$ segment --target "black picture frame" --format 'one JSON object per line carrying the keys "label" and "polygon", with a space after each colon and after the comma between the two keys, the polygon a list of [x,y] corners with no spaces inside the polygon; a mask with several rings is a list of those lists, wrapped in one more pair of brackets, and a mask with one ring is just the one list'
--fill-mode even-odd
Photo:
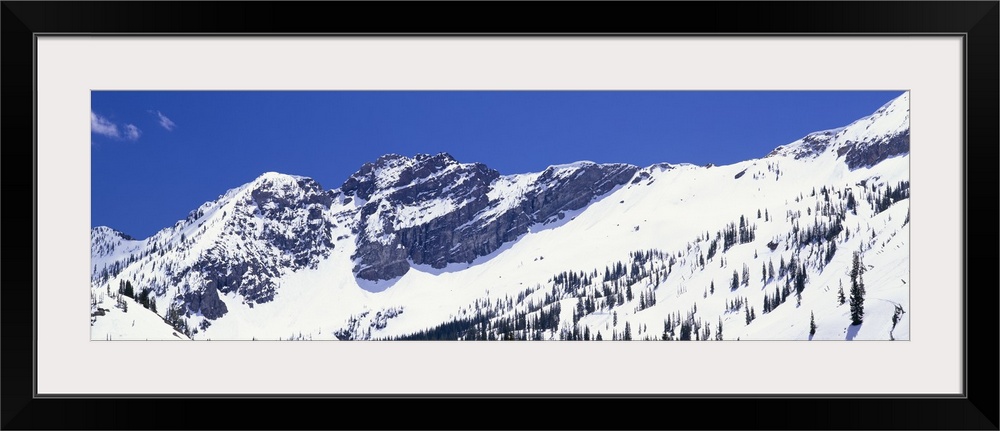
{"label": "black picture frame", "polygon": [[[998,429],[998,326],[996,276],[982,275],[982,268],[996,268],[998,157],[1000,2],[830,2],[556,3],[545,8],[537,3],[372,3],[278,2],[3,2],[0,12],[2,67],[2,182],[4,239],[2,249],[4,270],[0,276],[2,396],[0,423],[4,429],[157,429],[442,428],[524,428],[853,429]],[[680,398],[649,396],[574,396],[572,411],[546,413],[544,398],[570,398],[565,396],[485,396],[439,395],[348,397],[272,397],[200,396],[39,398],[34,395],[34,299],[37,253],[34,246],[36,231],[35,170],[26,170],[27,160],[34,160],[34,41],[37,33],[72,34],[315,34],[494,35],[680,34],[765,35],[872,35],[961,34],[965,45],[964,239],[965,341],[964,395],[952,397],[855,397],[801,398],[750,396]],[[389,14],[408,19],[399,25],[380,18]],[[465,423],[465,411],[484,419],[482,423]],[[571,8],[577,20],[557,11]]]}

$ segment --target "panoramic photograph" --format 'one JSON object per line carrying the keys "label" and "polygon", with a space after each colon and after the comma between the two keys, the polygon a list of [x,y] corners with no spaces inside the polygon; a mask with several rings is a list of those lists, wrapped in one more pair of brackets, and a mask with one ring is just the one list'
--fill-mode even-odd
{"label": "panoramic photograph", "polygon": [[389,341],[849,341],[910,339],[909,91],[91,91],[91,185],[90,340]]}

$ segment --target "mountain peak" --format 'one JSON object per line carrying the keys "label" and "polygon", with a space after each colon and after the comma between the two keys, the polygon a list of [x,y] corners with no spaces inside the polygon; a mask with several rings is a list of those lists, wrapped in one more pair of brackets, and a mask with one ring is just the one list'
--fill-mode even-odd
{"label": "mountain peak", "polygon": [[390,164],[394,162],[405,160],[409,160],[409,158],[405,156],[399,154],[393,153],[389,153],[379,156],[375,161],[375,165],[383,165]]}
{"label": "mountain peak", "polygon": [[433,155],[425,153],[416,153],[413,157],[409,157],[395,153],[390,153],[380,156],[372,163],[366,163],[366,165],[371,164],[374,169],[389,169],[402,166],[412,166],[418,164],[430,163],[443,166],[455,164],[459,164],[457,160],[449,154],[445,152],[441,152]]}
{"label": "mountain peak", "polygon": [[418,161],[431,160],[436,160],[448,162],[457,162],[457,160],[447,152],[442,152],[432,155],[423,153],[419,153],[414,156],[414,160]]}
{"label": "mountain peak", "polygon": [[419,153],[411,158],[397,154],[388,154],[378,157],[375,161],[364,164],[342,184],[341,189],[346,196],[357,196],[366,200],[372,199],[373,194],[391,193],[410,186],[435,179],[447,182],[446,177],[456,181],[468,175],[484,176],[491,179],[499,174],[480,163],[460,163],[447,153],[442,152],[434,155]]}
{"label": "mountain peak", "polygon": [[285,183],[296,182],[309,178],[301,176],[286,174],[273,171],[269,171],[260,175],[252,182],[253,184],[270,183]]}
{"label": "mountain peak", "polygon": [[894,111],[897,109],[909,110],[910,102],[910,91],[906,91],[896,98],[888,102],[877,110],[875,114],[884,113]]}
{"label": "mountain peak", "polygon": [[581,161],[571,162],[573,163],[551,165],[546,169],[556,170],[571,169],[575,169],[587,167],[596,165],[598,164],[592,161],[582,160]]}
{"label": "mountain peak", "polygon": [[815,158],[827,153],[834,154],[836,158],[843,158],[845,163],[852,169],[864,166],[870,166],[888,158],[909,153],[909,91],[903,94],[885,104],[871,114],[843,127],[814,132],[792,143],[776,148],[765,157],[790,156],[796,159]]}
{"label": "mountain peak", "polygon": [[91,237],[96,238],[100,236],[109,236],[122,239],[131,241],[136,239],[129,235],[115,229],[111,228],[107,226],[96,226],[91,229]]}

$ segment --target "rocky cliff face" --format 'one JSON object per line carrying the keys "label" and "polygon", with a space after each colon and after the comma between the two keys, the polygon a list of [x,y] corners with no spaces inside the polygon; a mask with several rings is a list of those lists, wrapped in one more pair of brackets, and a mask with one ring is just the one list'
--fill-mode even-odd
{"label": "rocky cliff face", "polygon": [[[539,223],[544,224],[562,219],[566,212],[582,208],[598,197],[631,180],[638,168],[632,165],[616,164],[601,165],[589,163],[559,168],[549,168],[536,178],[515,201],[514,206],[500,198],[491,201],[486,211],[455,229],[453,247],[459,257],[455,262],[470,262],[477,257],[491,253],[507,242],[513,241],[527,232],[529,227]],[[510,205],[504,209],[504,204]]]}
{"label": "rocky cliff face", "polygon": [[365,165],[342,185],[341,189],[346,197],[359,199],[364,202],[358,216],[355,259],[357,263],[354,269],[356,277],[368,280],[387,280],[403,275],[410,269],[409,261],[419,264],[430,264],[440,267],[456,259],[450,252],[455,227],[467,221],[489,203],[486,194],[491,183],[500,176],[498,172],[479,163],[461,164],[445,152],[434,156],[421,155],[411,158],[398,155],[387,155]]}
{"label": "rocky cliff face", "polygon": [[[226,206],[222,220],[221,235],[209,244],[196,264],[189,266],[205,283],[184,297],[190,311],[212,319],[225,313],[225,306],[218,298],[218,293],[236,292],[243,297],[245,302],[262,303],[272,300],[276,292],[275,280],[283,270],[296,270],[309,267],[313,268],[334,249],[331,232],[333,225],[328,213],[337,192],[324,190],[313,179],[270,173],[257,179],[249,189]],[[174,275],[174,283],[185,281],[186,271]]]}
{"label": "rocky cliff face", "polygon": [[589,163],[552,167],[530,178],[516,195],[497,193],[497,189],[514,180],[478,163],[464,164],[443,153],[433,156],[421,155],[411,158],[395,155],[384,156],[363,166],[340,187],[344,195],[363,200],[358,226],[355,276],[367,280],[387,280],[404,275],[412,264],[442,268],[452,263],[467,263],[491,253],[504,244],[526,233],[531,225],[557,219],[566,211],[582,208],[595,198],[628,181],[638,168],[630,165],[601,165]]}
{"label": "rocky cliff face", "polygon": [[510,177],[501,178],[498,172],[481,164],[460,164],[446,153],[433,156],[419,155],[412,159],[396,155],[383,156],[374,163],[365,165],[340,187],[345,195],[365,200],[360,215],[354,273],[359,278],[369,280],[387,280],[404,275],[413,264],[442,268],[451,263],[468,263],[497,249],[504,243],[515,240],[533,224],[550,222],[561,218],[565,212],[581,208],[597,197],[630,180],[638,167],[621,164],[600,165],[586,162],[550,168],[531,177],[516,194],[494,193],[505,184],[516,181]]}
{"label": "rocky cliff face", "polygon": [[869,142],[850,142],[840,149],[841,154],[845,154],[845,162],[852,170],[860,168],[873,166],[882,161],[892,157],[909,153],[910,145],[910,137],[909,130],[900,133],[884,137],[875,143]]}

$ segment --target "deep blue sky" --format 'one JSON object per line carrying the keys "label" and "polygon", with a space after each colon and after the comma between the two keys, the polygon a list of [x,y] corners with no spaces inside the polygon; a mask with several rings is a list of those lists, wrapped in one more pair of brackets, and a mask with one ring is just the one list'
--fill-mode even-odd
{"label": "deep blue sky", "polygon": [[874,111],[903,91],[823,92],[518,91],[308,92],[92,91],[92,226],[109,226],[141,239],[181,219],[201,204],[268,171],[313,177],[326,188],[336,188],[361,165],[389,152],[407,155],[447,152],[462,162],[481,162],[505,174],[541,171],[549,165],[583,160],[630,163],[643,166],[661,162],[723,165],[763,156],[779,145],[787,144],[810,132],[843,126]]}

